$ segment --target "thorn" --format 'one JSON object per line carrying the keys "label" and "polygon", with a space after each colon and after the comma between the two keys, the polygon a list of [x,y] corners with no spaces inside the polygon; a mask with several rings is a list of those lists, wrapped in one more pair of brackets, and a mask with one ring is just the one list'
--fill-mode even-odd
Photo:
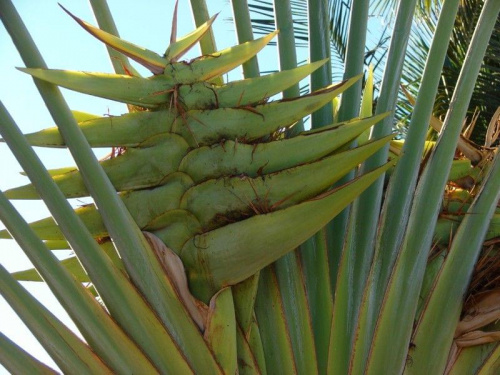
{"label": "thorn", "polygon": [[64,13],[65,12],[71,17],[79,24],[86,29],[86,28],[85,24],[83,20],[79,18],[74,15],[60,3],[57,4],[63,9]]}
{"label": "thorn", "polygon": [[176,42],[177,38],[177,31],[178,11],[178,0],[176,0],[174,8],[173,16],[172,21],[172,26],[170,40],[170,44],[172,44]]}

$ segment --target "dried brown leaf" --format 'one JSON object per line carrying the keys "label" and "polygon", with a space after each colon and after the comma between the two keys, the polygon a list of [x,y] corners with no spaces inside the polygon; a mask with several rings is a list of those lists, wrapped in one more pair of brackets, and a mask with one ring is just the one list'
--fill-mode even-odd
{"label": "dried brown leaf", "polygon": [[488,331],[473,331],[463,335],[459,338],[455,340],[456,345],[460,348],[470,347],[490,343],[500,341],[500,331],[486,332]]}
{"label": "dried brown leaf", "polygon": [[485,147],[491,147],[499,137],[500,135],[500,107],[498,107],[493,116],[491,120],[487,129],[485,140]]}
{"label": "dried brown leaf", "polygon": [[157,237],[151,233],[147,232],[142,232],[162,265],[166,275],[175,287],[178,294],[191,316],[202,332],[204,331],[207,319],[207,306],[193,296],[189,290],[188,283],[184,267],[182,261],[177,254],[170,249]]}
{"label": "dried brown leaf", "polygon": [[455,335],[456,340],[461,340],[467,334],[500,319],[500,289],[496,289],[485,293],[476,300],[474,305],[470,308],[465,316],[459,323],[456,330]]}

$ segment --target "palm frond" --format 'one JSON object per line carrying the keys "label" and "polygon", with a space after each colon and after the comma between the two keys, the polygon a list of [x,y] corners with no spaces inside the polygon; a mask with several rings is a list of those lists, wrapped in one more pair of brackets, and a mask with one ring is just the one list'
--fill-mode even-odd
{"label": "palm frond", "polygon": [[[443,71],[442,78],[434,108],[434,116],[443,118],[450,106],[450,102],[461,67],[484,1],[480,0],[463,0],[459,8],[452,38],[449,45]],[[474,112],[479,111],[480,115],[470,139],[479,144],[483,144],[488,125],[495,111],[500,104],[500,53],[500,21],[497,22],[489,44],[467,113],[468,123],[472,119]],[[406,64],[403,77],[403,84],[410,93],[415,96],[418,91],[421,75],[441,8],[441,2],[435,2],[425,17],[420,17],[414,25],[406,58]],[[396,114],[396,118],[404,124],[413,108],[404,97],[400,97]]]}

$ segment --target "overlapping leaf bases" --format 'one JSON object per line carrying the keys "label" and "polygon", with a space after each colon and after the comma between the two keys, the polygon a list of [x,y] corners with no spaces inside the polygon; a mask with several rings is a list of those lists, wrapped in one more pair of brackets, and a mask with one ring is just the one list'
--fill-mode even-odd
{"label": "overlapping leaf bases", "polygon": [[[20,69],[35,77],[80,92],[127,103],[135,110],[122,116],[102,117],[73,112],[92,147],[111,147],[121,150],[115,156],[100,162],[140,228],[156,235],[183,260],[191,283],[204,301],[224,285],[231,285],[243,280],[297,246],[318,230],[381,174],[387,167],[369,173],[334,191],[328,191],[332,184],[388,142],[390,136],[351,150],[346,146],[361,133],[382,119],[382,115],[331,125],[315,131],[307,131],[289,139],[283,138],[284,131],[300,119],[318,109],[351,86],[359,77],[354,78],[295,99],[268,101],[271,97],[305,78],[327,61],[320,61],[265,76],[218,85],[213,83],[215,78],[235,68],[257,54],[277,33],[190,61],[177,60],[198,41],[211,26],[213,18],[190,34],[170,44],[163,56],[132,44],[96,28],[73,16],[77,22],[98,39],[148,68],[154,75],[148,78],[130,74],[126,75],[37,69]],[[88,196],[87,190],[77,169],[67,168],[50,172],[60,188],[68,198]],[[107,230],[93,204],[76,210],[93,235],[102,242],[108,237]],[[57,127],[26,135],[31,145],[47,147],[66,147]],[[51,217],[31,224],[38,235],[50,245],[65,239]],[[38,195],[31,184],[5,192],[9,199],[37,199]],[[4,231],[0,237],[9,237]]]}

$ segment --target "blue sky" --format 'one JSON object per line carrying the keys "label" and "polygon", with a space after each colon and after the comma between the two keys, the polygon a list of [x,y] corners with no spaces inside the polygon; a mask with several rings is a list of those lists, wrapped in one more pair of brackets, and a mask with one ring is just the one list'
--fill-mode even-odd
{"label": "blue sky", "polygon": [[[29,1],[25,0],[12,0],[28,28],[49,68],[88,71],[113,72],[106,50],[103,45],[88,34],[78,25],[52,0]],[[52,126],[53,122],[30,77],[14,68],[24,66],[4,27],[0,24],[0,98],[22,131],[28,133]],[[174,1],[156,1],[146,0],[141,2],[109,0],[109,5],[122,38],[162,54],[166,49],[170,35],[172,14]],[[53,362],[4,300],[0,298],[0,330],[36,357],[53,366]],[[64,95],[71,108],[99,115],[109,114],[118,115],[126,112],[125,105],[64,90]],[[231,6],[225,1],[212,1],[208,0],[210,14],[221,12],[214,26],[218,49],[237,44],[233,25],[227,20],[231,15]],[[27,179],[19,174],[21,168],[4,143],[0,145],[0,157],[2,169],[0,189],[4,190],[28,183]],[[10,272],[30,268],[30,262],[13,241],[0,239],[0,261]],[[22,283],[28,290],[35,295],[64,322],[74,328],[73,324],[46,287],[40,283]],[[66,150],[38,149],[37,152],[48,169],[74,165],[71,156]],[[42,202],[29,201],[14,203],[28,222],[48,216],[48,212]],[[179,6],[178,36],[182,36],[192,30],[194,26],[188,0],[181,0]],[[62,4],[77,16],[96,25],[89,3],[85,1],[63,1]],[[271,47],[259,55],[262,70],[276,69],[275,48]],[[231,79],[241,79],[241,70],[231,73]],[[197,46],[187,58],[194,57],[200,52]],[[105,155],[110,150],[98,150],[98,157]],[[62,258],[68,256],[69,252],[59,252]],[[144,69],[139,69],[145,75],[149,75]],[[75,206],[82,202],[74,201]],[[0,367],[0,373],[5,370]]]}

